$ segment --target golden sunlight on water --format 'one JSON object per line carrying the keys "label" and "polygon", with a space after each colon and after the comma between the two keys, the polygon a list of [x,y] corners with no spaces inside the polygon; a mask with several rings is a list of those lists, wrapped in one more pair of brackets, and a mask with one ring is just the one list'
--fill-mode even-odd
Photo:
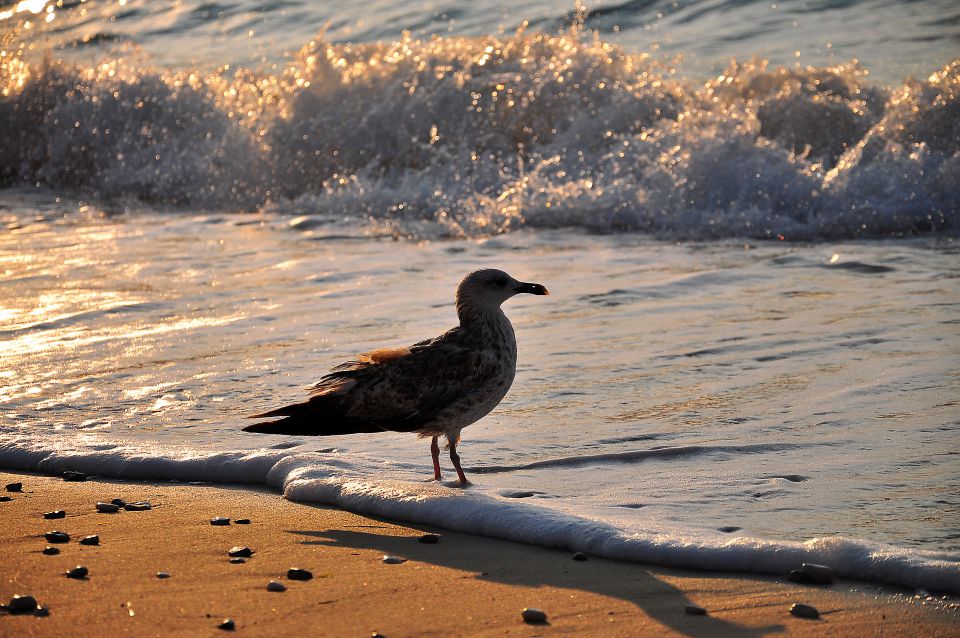
{"label": "golden sunlight on water", "polygon": [[[62,6],[64,0],[58,0],[55,4],[50,0],[21,0],[16,6],[11,9],[0,11],[0,21],[8,19],[19,13],[29,12],[35,14],[46,12],[47,16],[52,16],[45,19],[49,22],[53,20],[54,10],[54,4],[57,6]],[[47,6],[49,1],[51,6]]]}
{"label": "golden sunlight on water", "polygon": [[[89,386],[60,393],[60,387],[69,383],[74,370],[92,355],[101,367],[121,366],[132,358],[153,356],[171,340],[171,335],[229,324],[243,318],[238,312],[207,313],[197,308],[179,308],[160,313],[143,312],[162,307],[162,300],[142,272],[144,264],[122,247],[130,228],[108,221],[43,223],[38,221],[9,229],[0,239],[0,269],[8,286],[0,302],[0,378],[5,380],[0,389],[0,404],[49,391],[62,403],[90,392]],[[186,267],[177,273],[174,267],[173,279],[195,280],[200,272]]]}

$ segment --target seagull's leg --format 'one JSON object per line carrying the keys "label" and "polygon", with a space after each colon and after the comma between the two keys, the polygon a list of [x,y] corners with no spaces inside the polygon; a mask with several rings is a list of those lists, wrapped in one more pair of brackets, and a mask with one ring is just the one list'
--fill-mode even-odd
{"label": "seagull's leg", "polygon": [[457,472],[462,487],[470,483],[467,479],[461,467],[459,454],[456,451],[456,441],[448,439],[449,443],[450,455],[451,460]]}
{"label": "seagull's leg", "polygon": [[431,451],[434,469],[434,480],[441,481],[441,476],[439,460],[439,453],[438,436],[433,436],[430,449]]}

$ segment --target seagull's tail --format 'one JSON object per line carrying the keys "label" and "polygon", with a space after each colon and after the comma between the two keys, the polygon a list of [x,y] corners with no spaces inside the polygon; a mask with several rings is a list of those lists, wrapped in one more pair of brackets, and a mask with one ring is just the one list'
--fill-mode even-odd
{"label": "seagull's tail", "polygon": [[316,397],[311,401],[293,404],[248,417],[269,419],[275,417],[284,417],[277,420],[259,422],[242,428],[243,432],[305,436],[327,436],[382,431],[382,429],[371,424],[337,415],[335,410],[324,411],[318,408]]}
{"label": "seagull's tail", "polygon": [[[261,418],[286,417],[304,415],[310,411],[308,402],[292,404],[261,413],[250,415],[246,418]],[[244,428],[245,432],[248,429]]]}
{"label": "seagull's tail", "polygon": [[242,431],[247,432],[265,434],[306,435],[317,435],[321,433],[316,431],[316,427],[305,419],[294,417],[289,417],[275,421],[265,421],[253,424],[242,428]]}

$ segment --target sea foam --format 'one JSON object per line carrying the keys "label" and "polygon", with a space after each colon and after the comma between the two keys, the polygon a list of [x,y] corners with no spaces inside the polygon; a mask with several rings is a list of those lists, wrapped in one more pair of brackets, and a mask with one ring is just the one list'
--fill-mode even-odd
{"label": "sea foam", "polygon": [[679,528],[625,528],[486,493],[481,488],[461,489],[443,484],[372,478],[390,466],[388,461],[332,451],[305,454],[267,448],[248,452],[201,452],[169,446],[111,444],[91,434],[80,438],[53,436],[42,439],[22,435],[8,429],[0,446],[0,467],[54,473],[70,469],[100,476],[130,479],[258,483],[280,490],[289,500],[330,504],[360,513],[570,551],[579,551],[600,557],[681,568],[775,574],[783,574],[805,562],[830,565],[839,577],[960,594],[960,555],[901,548],[842,537],[814,538],[803,542],[703,534]]}
{"label": "sea foam", "polygon": [[741,237],[803,239],[901,236],[956,230],[960,177],[960,59],[897,87],[875,86],[857,62],[826,67],[773,67],[761,58],[731,65],[708,81],[686,78],[682,67],[619,47],[575,25],[554,35],[521,28],[511,35],[417,38],[407,33],[397,40],[355,44],[330,43],[318,36],[276,68],[171,69],[154,66],[134,46],[120,45],[97,62],[35,61],[18,52],[3,61],[0,126],[13,133],[0,140],[0,185],[27,184],[90,200],[109,211],[151,208],[268,211],[355,219],[381,232],[410,236],[483,236],[518,228],[572,226],[601,232],[640,231],[681,238]]}

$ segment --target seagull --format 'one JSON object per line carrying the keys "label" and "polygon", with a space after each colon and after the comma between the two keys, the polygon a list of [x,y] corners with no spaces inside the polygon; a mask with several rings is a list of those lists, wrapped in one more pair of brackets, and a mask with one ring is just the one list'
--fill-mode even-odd
{"label": "seagull", "polygon": [[463,428],[481,419],[497,406],[511,387],[516,371],[517,345],[513,327],[500,306],[516,294],[549,295],[542,284],[520,282],[501,270],[481,269],[466,275],[459,284],[456,293],[456,308],[460,325],[435,338],[419,342],[407,348],[383,348],[360,354],[355,359],[337,366],[313,386],[309,400],[253,415],[249,418],[280,418],[244,427],[245,432],[307,436],[324,436],[388,431],[416,433],[421,438],[430,437],[435,481],[441,480],[438,438],[445,435],[451,459],[462,487],[468,485],[456,448]]}

